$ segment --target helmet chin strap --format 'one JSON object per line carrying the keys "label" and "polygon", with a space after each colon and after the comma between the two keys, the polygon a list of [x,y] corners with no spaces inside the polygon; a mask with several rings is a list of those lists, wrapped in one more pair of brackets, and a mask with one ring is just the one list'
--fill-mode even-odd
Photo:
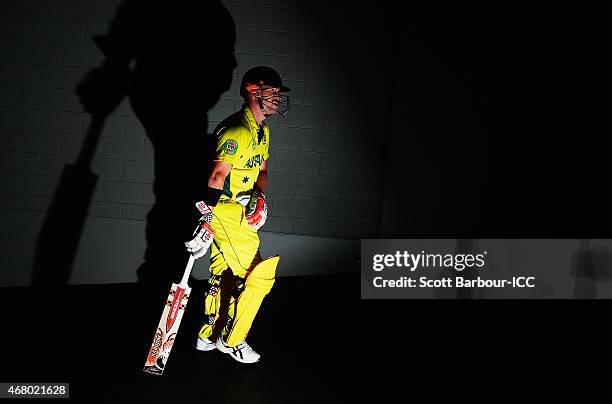
{"label": "helmet chin strap", "polygon": [[261,97],[257,97],[258,105],[262,113],[266,118],[271,116],[275,114],[273,113],[274,114],[265,113],[266,109],[263,103],[263,97],[259,96]]}
{"label": "helmet chin strap", "polygon": [[259,108],[264,117],[268,118],[268,117],[272,116],[264,111],[266,110],[263,104],[263,100],[260,96],[259,98],[257,98]]}

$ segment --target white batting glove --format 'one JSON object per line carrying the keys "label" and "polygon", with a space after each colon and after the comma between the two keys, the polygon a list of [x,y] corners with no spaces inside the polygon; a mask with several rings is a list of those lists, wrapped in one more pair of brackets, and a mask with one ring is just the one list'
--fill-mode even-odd
{"label": "white batting glove", "polygon": [[202,214],[203,214],[199,221],[198,225],[194,231],[193,235],[193,239],[185,243],[188,252],[190,252],[196,260],[206,254],[212,243],[215,232],[210,225],[213,216],[212,211],[204,202],[199,202],[195,205]]}
{"label": "white batting glove", "polygon": [[193,255],[196,260],[206,254],[212,243],[215,232],[206,221],[202,221],[195,230],[193,239],[185,243],[188,252],[189,252]]}

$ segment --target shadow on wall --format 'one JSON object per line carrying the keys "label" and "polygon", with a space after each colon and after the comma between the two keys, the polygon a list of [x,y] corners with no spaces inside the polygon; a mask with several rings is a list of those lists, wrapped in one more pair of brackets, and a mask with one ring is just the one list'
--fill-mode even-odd
{"label": "shadow on wall", "polygon": [[92,114],[93,119],[77,163],[66,167],[44,223],[38,242],[34,263],[32,284],[36,286],[67,285],[96,179],[90,168],[91,159],[105,118],[114,110],[124,96],[128,96],[133,110],[143,125],[154,148],[155,179],[153,186],[156,201],[147,217],[146,235],[147,245],[144,262],[137,271],[138,282],[148,284],[167,283],[180,277],[187,256],[183,244],[191,235],[198,218],[195,203],[205,184],[212,145],[206,133],[208,111],[230,87],[233,71],[237,64],[234,53],[236,35],[234,21],[226,8],[217,0],[180,0],[169,3],[155,0],[124,0],[118,7],[107,34],[94,39],[106,58],[100,66],[90,71],[76,89],[86,112]]}

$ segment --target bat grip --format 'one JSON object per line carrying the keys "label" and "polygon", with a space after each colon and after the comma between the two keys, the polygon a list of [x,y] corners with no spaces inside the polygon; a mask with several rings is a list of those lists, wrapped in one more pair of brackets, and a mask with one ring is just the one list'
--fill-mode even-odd
{"label": "bat grip", "polygon": [[189,259],[183,276],[180,283],[179,282],[179,286],[183,288],[187,288],[188,286],[188,280],[192,270],[193,265],[195,261],[194,255],[190,254],[189,255]]}

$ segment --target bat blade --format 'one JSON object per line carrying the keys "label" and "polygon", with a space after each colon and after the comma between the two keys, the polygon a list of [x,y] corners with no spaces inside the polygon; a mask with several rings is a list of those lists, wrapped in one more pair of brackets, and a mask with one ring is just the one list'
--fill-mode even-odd
{"label": "bat blade", "polygon": [[167,300],[148,355],[143,370],[145,372],[156,375],[162,375],[164,371],[168,358],[173,347],[184,312],[187,305],[191,289],[190,287],[183,288],[177,284],[172,284],[169,295]]}

